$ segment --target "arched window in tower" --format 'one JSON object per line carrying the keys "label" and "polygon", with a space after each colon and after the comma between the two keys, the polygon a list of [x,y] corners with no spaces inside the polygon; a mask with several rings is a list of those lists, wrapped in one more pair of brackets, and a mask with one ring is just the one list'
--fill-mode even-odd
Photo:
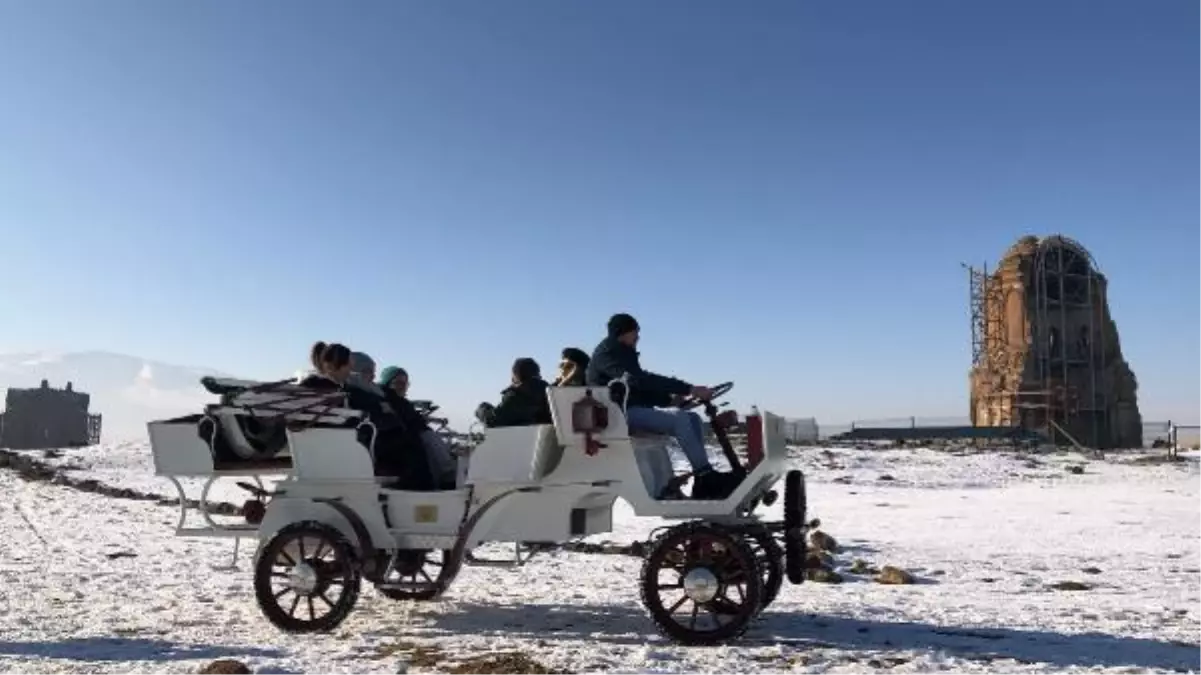
{"label": "arched window in tower", "polygon": [[1090,287],[1089,280],[1094,268],[1089,255],[1076,243],[1061,237],[1049,237],[1040,244],[1040,280],[1045,298],[1052,302],[1063,302],[1078,305],[1087,303]]}

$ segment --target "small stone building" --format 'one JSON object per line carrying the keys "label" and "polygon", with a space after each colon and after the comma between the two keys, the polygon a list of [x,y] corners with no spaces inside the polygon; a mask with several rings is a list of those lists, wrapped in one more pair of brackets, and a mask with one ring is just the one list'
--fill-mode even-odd
{"label": "small stone building", "polygon": [[63,390],[50,388],[47,380],[43,380],[39,388],[22,389],[10,388],[6,393],[5,410],[0,416],[0,447],[14,449],[43,449],[86,446],[99,443],[102,416],[89,414],[90,395],[74,390],[70,381]]}
{"label": "small stone building", "polygon": [[973,364],[970,376],[970,413],[974,426],[1014,425],[1047,433],[1058,443],[1075,441],[1092,448],[1141,447],[1142,423],[1137,401],[1137,381],[1122,355],[1118,331],[1107,304],[1107,281],[1088,252],[1077,242],[1059,235],[1043,238],[1024,236],[1007,251],[995,271],[970,269],[972,306]]}

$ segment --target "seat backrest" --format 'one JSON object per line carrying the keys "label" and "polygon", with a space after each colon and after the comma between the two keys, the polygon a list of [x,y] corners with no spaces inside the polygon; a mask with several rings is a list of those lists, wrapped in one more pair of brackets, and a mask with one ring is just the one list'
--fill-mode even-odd
{"label": "seat backrest", "polygon": [[368,481],[375,482],[374,464],[370,451],[358,442],[356,428],[310,427],[302,430],[288,431],[288,436],[295,478],[305,480]]}
{"label": "seat backrest", "polygon": [[573,432],[572,416],[573,406],[590,393],[592,398],[608,408],[608,427],[593,436],[598,440],[603,441],[607,439],[628,439],[628,430],[624,414],[619,406],[612,401],[607,387],[589,386],[575,386],[551,387],[547,389],[554,424],[559,442],[562,446],[583,446],[585,434]]}
{"label": "seat backrest", "polygon": [[564,447],[559,441],[554,425],[539,425],[539,431],[531,475],[536,480],[540,480],[552,473],[562,460]]}
{"label": "seat backrest", "polygon": [[764,451],[765,457],[783,459],[787,457],[787,444],[786,419],[765,411],[760,414],[762,426]]}

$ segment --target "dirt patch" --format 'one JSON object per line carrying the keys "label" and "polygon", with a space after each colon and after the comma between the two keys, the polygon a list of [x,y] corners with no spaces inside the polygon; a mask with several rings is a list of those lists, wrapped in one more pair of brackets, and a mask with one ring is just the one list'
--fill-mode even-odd
{"label": "dirt patch", "polygon": [[819,530],[814,530],[810,536],[810,542],[814,548],[821,551],[836,552],[838,549],[838,543],[833,537]]}
{"label": "dirt patch", "polygon": [[520,652],[503,652],[488,654],[459,661],[446,669],[446,673],[457,674],[478,674],[482,675],[497,674],[521,674],[542,675],[566,672],[553,670],[524,653]]}
{"label": "dirt patch", "polygon": [[245,663],[231,659],[220,659],[211,662],[198,671],[202,675],[247,675],[253,672]]}
{"label": "dirt patch", "polygon": [[400,641],[381,645],[376,652],[368,657],[374,660],[393,658],[401,659],[404,665],[402,672],[414,669],[421,671],[433,670],[445,657],[440,647],[429,645],[424,645],[406,641]]}
{"label": "dirt patch", "polygon": [[1076,581],[1062,581],[1047,585],[1049,589],[1064,591],[1084,591],[1091,590],[1094,586]]}
{"label": "dirt patch", "polygon": [[[179,500],[128,488],[119,488],[104,484],[94,479],[77,479],[68,475],[69,469],[53,466],[28,455],[0,449],[0,469],[5,468],[13,471],[20,478],[28,482],[38,482],[57,485],[82,492],[120,499],[151,502],[166,506],[179,506]],[[207,505],[209,513],[217,515],[236,516],[241,514],[241,507],[225,502],[209,502]],[[187,500],[188,508],[199,508],[199,500]]]}
{"label": "dirt patch", "polygon": [[892,566],[885,566],[880,569],[880,573],[874,578],[877,583],[888,585],[907,585],[915,583],[913,575],[902,569]]}

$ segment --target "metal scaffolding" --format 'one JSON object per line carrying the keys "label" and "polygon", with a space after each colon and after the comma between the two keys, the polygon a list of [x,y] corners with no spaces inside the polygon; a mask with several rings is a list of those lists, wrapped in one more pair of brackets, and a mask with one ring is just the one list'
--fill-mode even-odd
{"label": "metal scaffolding", "polygon": [[[1008,318],[1004,287],[996,271],[968,266],[973,372],[988,383],[989,391],[972,391],[972,423],[979,426],[978,411],[982,402],[991,410],[1001,410],[1000,419],[990,419],[984,424],[1011,424],[1038,431],[1060,443],[1073,437],[1092,447],[1101,447],[1109,436],[1111,403],[1106,373],[1109,362],[1104,322],[1105,284],[1091,255],[1079,243],[1057,234],[1037,242],[1030,265],[1024,264],[1019,273],[1025,288],[1024,305],[1030,328],[1025,354],[1012,352],[1008,340]],[[1004,377],[1014,378],[1018,368],[1017,380],[1001,385]],[[1075,338],[1069,334],[1069,326],[1074,327]],[[1013,361],[1024,357],[1025,363],[1017,364]],[[997,398],[1007,402],[997,407]],[[1026,367],[1032,359],[1034,368]]]}
{"label": "metal scaffolding", "polygon": [[[1049,424],[1054,422],[1091,447],[1100,447],[1109,434],[1111,403],[1108,399],[1108,382],[1098,380],[1104,378],[1109,360],[1107,356],[1106,328],[1103,324],[1106,288],[1092,255],[1077,242],[1060,234],[1042,239],[1037,249],[1028,297],[1033,296],[1027,306],[1033,309],[1032,337],[1039,378],[1045,390],[1056,392],[1056,407],[1047,410]],[[1088,315],[1085,325],[1068,319],[1079,312]],[[1079,328],[1075,340],[1069,334],[1069,324]]]}
{"label": "metal scaffolding", "polygon": [[[993,283],[986,263],[981,269],[964,265],[968,272],[969,280],[969,301],[971,328],[971,351],[973,372],[994,382],[1001,375],[998,371],[999,363],[1004,363],[1007,352],[1004,336],[1004,325],[998,318],[995,309],[1000,301],[1000,284]],[[991,420],[986,425],[978,418],[979,402],[976,397],[978,393],[973,385],[970,415],[972,426],[983,426],[997,424],[1000,420]]]}

